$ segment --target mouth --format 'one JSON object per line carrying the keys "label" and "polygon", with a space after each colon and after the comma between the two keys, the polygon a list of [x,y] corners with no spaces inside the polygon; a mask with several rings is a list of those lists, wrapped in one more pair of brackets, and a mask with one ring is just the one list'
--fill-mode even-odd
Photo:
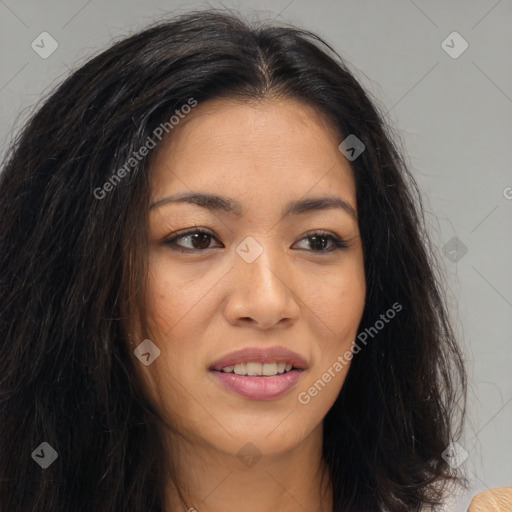
{"label": "mouth", "polygon": [[275,347],[268,349],[247,349],[231,353],[217,361],[210,367],[210,371],[217,382],[230,391],[249,399],[256,400],[271,400],[281,397],[296,385],[303,372],[307,369],[307,363],[302,356],[281,347]]}

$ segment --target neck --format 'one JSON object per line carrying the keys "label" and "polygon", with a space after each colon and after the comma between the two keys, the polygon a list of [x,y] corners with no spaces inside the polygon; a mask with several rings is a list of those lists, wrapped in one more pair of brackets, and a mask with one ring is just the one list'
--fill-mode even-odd
{"label": "neck", "polygon": [[261,458],[242,458],[208,445],[193,443],[173,433],[169,437],[169,446],[173,455],[174,474],[179,475],[179,484],[186,502],[180,501],[178,491],[170,478],[166,492],[166,512],[195,512],[223,512],[239,510],[246,512],[301,512],[308,510],[319,512],[332,512],[332,491],[328,468],[322,457],[322,425],[320,424],[309,436],[293,449],[287,452],[268,454],[261,454]]}

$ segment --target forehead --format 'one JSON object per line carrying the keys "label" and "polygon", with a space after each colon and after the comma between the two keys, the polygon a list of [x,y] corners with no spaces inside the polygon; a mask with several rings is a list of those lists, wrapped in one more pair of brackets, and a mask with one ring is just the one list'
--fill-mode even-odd
{"label": "forehead", "polygon": [[153,197],[158,189],[181,188],[197,189],[197,187],[224,191],[227,185],[232,190],[255,192],[259,189],[286,192],[296,190],[296,194],[304,194],[307,188],[319,187],[323,190],[342,190],[349,195],[355,195],[355,186],[350,165],[338,148],[341,138],[325,116],[309,105],[298,100],[286,98],[245,101],[226,99],[209,100],[196,106],[189,114],[185,115],[158,147],[152,163],[151,180]]}

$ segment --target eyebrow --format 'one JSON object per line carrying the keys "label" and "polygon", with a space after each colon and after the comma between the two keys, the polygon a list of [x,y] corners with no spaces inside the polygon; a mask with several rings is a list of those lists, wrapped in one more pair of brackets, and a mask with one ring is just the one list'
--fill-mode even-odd
{"label": "eyebrow", "polygon": [[[212,211],[222,211],[240,217],[243,210],[241,204],[233,199],[213,194],[193,192],[187,193],[178,193],[158,200],[151,205],[150,210],[167,204],[184,202],[194,204],[203,207]],[[284,208],[282,214],[283,217],[330,209],[340,209],[350,215],[353,220],[357,222],[357,214],[354,208],[346,201],[336,196],[322,196],[324,197],[302,199],[290,201]]]}

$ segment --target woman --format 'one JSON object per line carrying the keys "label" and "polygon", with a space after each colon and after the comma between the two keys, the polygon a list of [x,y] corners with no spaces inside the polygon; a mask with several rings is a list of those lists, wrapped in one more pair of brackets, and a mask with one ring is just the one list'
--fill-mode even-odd
{"label": "woman", "polygon": [[113,45],[72,74],[29,121],[10,152],[0,178],[0,335],[4,356],[0,363],[1,400],[0,509],[12,511],[133,511],[220,510],[417,511],[441,504],[462,477],[446,453],[458,435],[463,417],[466,379],[461,356],[452,332],[418,190],[380,114],[334,50],[312,33],[287,26],[251,25],[236,16],[212,11],[192,12],[154,26]]}

